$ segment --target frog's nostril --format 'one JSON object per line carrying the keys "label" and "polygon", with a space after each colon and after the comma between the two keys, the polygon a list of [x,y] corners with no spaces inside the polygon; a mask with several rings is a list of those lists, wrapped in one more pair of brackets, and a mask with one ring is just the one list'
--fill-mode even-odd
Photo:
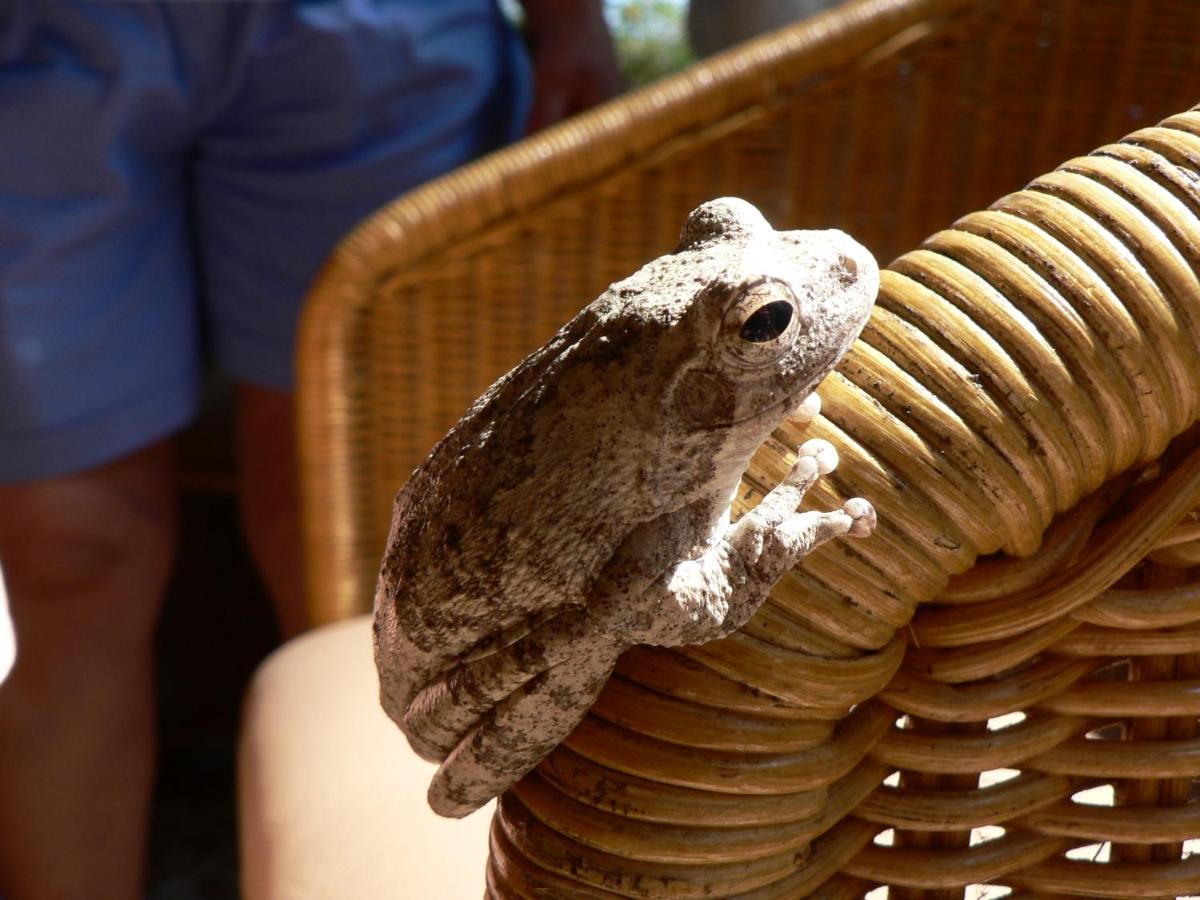
{"label": "frog's nostril", "polygon": [[785,300],[776,300],[761,306],[745,320],[740,330],[740,335],[744,340],[754,343],[765,343],[775,340],[785,332],[793,316],[793,306]]}
{"label": "frog's nostril", "polygon": [[858,266],[856,262],[853,258],[842,255],[839,258],[834,270],[837,279],[841,285],[848,286],[852,284],[857,280],[858,272]]}

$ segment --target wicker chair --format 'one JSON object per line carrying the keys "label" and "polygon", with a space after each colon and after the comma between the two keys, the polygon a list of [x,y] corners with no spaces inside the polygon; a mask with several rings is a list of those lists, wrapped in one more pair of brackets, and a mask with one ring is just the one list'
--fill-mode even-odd
{"label": "wicker chair", "polygon": [[[1189,569],[1199,563],[1200,456],[1192,423],[1200,413],[1200,113],[1184,114],[1007,194],[1058,163],[1193,104],[1200,94],[1200,4],[865,0],[751,43],[455,173],[392,204],[349,236],[316,283],[303,324],[299,357],[302,466],[314,620],[336,620],[368,608],[393,491],[472,398],[607,284],[672,245],[683,214],[706,197],[736,193],[758,204],[777,227],[844,227],[886,260],[996,197],[889,268],[877,313],[853,352],[822,389],[826,414],[806,432],[838,444],[843,466],[813,500],[825,508],[854,493],[875,501],[882,525],[873,539],[813,555],[739,635],[701,648],[630,651],[592,713],[560,749],[502,800],[491,831],[490,897],[855,897],[887,884],[893,897],[960,897],[990,883],[1024,896],[1150,897],[1200,893],[1200,858],[1183,859],[1181,842],[1200,835],[1200,807],[1187,805],[1200,770],[1200,592]],[[781,476],[800,435],[787,426],[755,458],[743,492],[750,503]],[[1103,863],[1086,847],[1111,841]]]}

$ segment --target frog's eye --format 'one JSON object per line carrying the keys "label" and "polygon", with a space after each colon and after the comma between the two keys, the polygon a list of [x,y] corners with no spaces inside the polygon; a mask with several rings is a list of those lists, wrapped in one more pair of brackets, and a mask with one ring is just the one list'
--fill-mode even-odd
{"label": "frog's eye", "polygon": [[793,306],[785,300],[776,300],[765,304],[752,313],[743,324],[740,331],[741,338],[752,343],[762,343],[775,340],[785,332],[793,314]]}
{"label": "frog's eye", "polygon": [[786,284],[772,280],[763,280],[743,288],[725,314],[722,330],[725,337],[724,344],[735,360],[743,365],[767,365],[775,361],[789,349],[797,332],[801,316],[795,296]]}

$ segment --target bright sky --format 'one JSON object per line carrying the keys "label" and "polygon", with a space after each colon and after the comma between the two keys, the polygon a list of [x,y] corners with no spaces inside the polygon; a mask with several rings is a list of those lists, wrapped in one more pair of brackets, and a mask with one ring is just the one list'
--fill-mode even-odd
{"label": "bright sky", "polygon": [[[639,0],[604,0],[604,2],[610,23],[614,21],[614,17],[618,15],[623,7],[639,2]],[[511,17],[519,16],[519,0],[500,0],[500,6]],[[665,0],[671,5],[682,9],[687,6],[688,0]]]}
{"label": "bright sky", "polygon": [[1,572],[0,574],[0,683],[6,678],[15,660],[15,639],[8,609],[7,596]]}

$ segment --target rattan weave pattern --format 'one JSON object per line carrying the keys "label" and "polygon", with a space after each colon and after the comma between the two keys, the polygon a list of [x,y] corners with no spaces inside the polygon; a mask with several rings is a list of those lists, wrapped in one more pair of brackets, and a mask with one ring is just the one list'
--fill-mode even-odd
{"label": "rattan weave pattern", "polygon": [[[1179,115],[1067,164],[897,259],[884,274],[880,311],[835,376],[817,430],[843,447],[843,467],[823,486],[819,506],[858,492],[878,498],[881,532],[873,542],[819,550],[741,633],[703,647],[630,653],[589,717],[550,759],[503,798],[495,823],[490,883],[494,896],[528,896],[510,878],[560,894],[563,878],[613,896],[805,896],[836,874],[922,896],[959,896],[969,883],[995,883],[1075,896],[1176,896],[1200,892],[1200,856],[1182,858],[1182,843],[1200,836],[1200,805],[1187,805],[1200,776],[1200,588],[1194,568],[1200,548],[1200,429],[1186,430],[1200,415],[1200,110]],[[1007,547],[1017,551],[1044,498],[1060,514],[1038,555],[983,563],[918,610],[922,590],[946,576],[942,523],[960,521],[972,555]],[[901,620],[875,642],[847,642],[838,654],[815,652],[812,643],[836,635],[808,613],[813,583],[870,612],[899,607]],[[747,478],[747,503],[783,475],[799,436],[786,425],[758,455]],[[1113,842],[1104,865],[1063,856],[1096,841]],[[1106,789],[1108,807],[1071,802],[1078,791]],[[894,569],[892,544],[925,549]],[[1040,467],[1040,483],[1004,476],[1022,465]],[[973,847],[972,829],[1009,829]],[[986,424],[967,429],[961,421],[991,406]],[[1013,769],[1013,780],[992,781],[996,769]],[[889,826],[891,846],[872,843]]]}
{"label": "rattan weave pattern", "polygon": [[[1200,871],[1177,844],[1200,833],[1188,797],[1199,771],[1200,590],[1194,586],[1200,469],[1187,428],[1200,412],[1198,184],[1200,113],[1187,113],[1070,163],[983,212],[971,213],[892,265],[869,330],[822,391],[826,415],[803,435],[832,439],[844,462],[812,500],[825,508],[857,493],[880,508],[881,529],[868,543],[830,547],[789,577],[741,634],[698,649],[630,651],[593,712],[560,750],[504,798],[493,829],[492,896],[850,897],[887,883],[895,896],[960,897],[964,884],[1006,883],[1023,896],[1167,896],[1200,891]],[[844,226],[885,258],[1063,160],[1200,97],[1200,5],[1191,3],[863,2],[744,48],[480,163],[397,202],[352,235],[328,267],[307,308],[300,349],[301,421],[310,579],[322,619],[346,614],[368,603],[392,490],[481,389],[611,281],[670,246],[685,211],[722,192],[748,196],[780,227]],[[781,477],[800,434],[785,427],[757,456],[746,483],[746,504]],[[1102,839],[1116,842],[1104,865],[1063,859],[1065,850]],[[1112,783],[1118,807],[1093,809],[1069,801],[1074,792]],[[1003,825],[1004,836],[970,847],[972,828]],[[1016,768],[1018,778],[980,787],[981,772]],[[1020,710],[1026,719],[989,731],[989,720]],[[979,554],[1035,552],[1034,557],[973,562]],[[896,828],[892,847],[871,842],[885,828]]]}
{"label": "rattan weave pattern", "polygon": [[1077,153],[1194,103],[1200,79],[1200,8],[1186,0],[1145,5],[1019,0],[864,0],[729,53],[480,161],[392,203],[350,235],[325,267],[307,303],[300,336],[297,367],[307,555],[316,621],[345,616],[369,605],[393,490],[477,395],[606,285],[673,246],[682,217],[702,200],[724,193],[742,195],[763,209],[776,227],[842,227],[886,260],[915,245],[929,233]]}

